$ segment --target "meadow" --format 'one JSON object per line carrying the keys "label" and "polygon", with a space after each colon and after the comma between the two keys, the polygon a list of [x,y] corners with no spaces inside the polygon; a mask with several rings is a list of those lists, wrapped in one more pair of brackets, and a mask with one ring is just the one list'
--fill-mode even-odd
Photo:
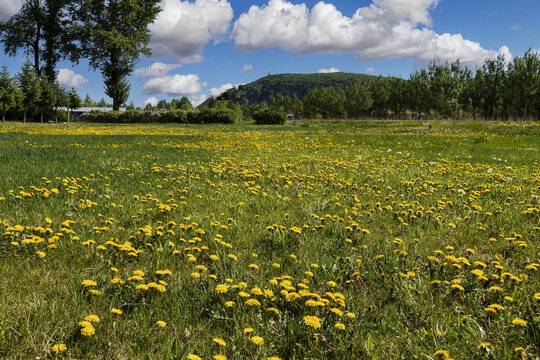
{"label": "meadow", "polygon": [[540,359],[540,124],[529,122],[411,121],[304,121],[276,127],[247,125],[45,125],[1,124],[0,132],[0,359],[439,359]]}

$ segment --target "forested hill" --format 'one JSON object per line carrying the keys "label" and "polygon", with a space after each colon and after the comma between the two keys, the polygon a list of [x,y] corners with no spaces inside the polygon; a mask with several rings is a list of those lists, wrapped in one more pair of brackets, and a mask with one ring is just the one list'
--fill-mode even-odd
{"label": "forested hill", "polygon": [[[258,103],[269,102],[271,97],[279,95],[287,96],[292,98],[296,96],[298,99],[302,99],[311,89],[326,87],[336,87],[343,88],[359,80],[369,80],[375,78],[375,76],[362,74],[337,72],[335,73],[293,74],[283,74],[269,75],[247,84],[229,90],[220,96],[220,98],[228,98],[235,102],[243,102],[246,100],[250,103]],[[207,105],[208,99],[203,105]]]}

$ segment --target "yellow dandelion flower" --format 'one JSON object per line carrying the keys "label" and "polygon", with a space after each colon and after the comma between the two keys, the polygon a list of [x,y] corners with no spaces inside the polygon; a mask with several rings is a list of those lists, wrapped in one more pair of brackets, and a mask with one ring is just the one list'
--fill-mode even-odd
{"label": "yellow dandelion flower", "polygon": [[220,338],[213,338],[213,341],[217,344],[221,346],[226,346],[226,343],[224,339]]}
{"label": "yellow dandelion flower", "polygon": [[321,328],[321,321],[318,317],[314,316],[304,316],[303,321],[304,319],[305,324],[312,327],[316,329]]}
{"label": "yellow dandelion flower", "polygon": [[250,333],[254,331],[254,329],[250,327],[245,327],[247,328],[244,328],[243,332],[245,333],[243,334],[247,334]]}
{"label": "yellow dandelion flower", "polygon": [[44,258],[46,255],[46,253],[42,251],[38,251],[36,254],[41,258]]}
{"label": "yellow dandelion flower", "polygon": [[236,305],[237,304],[233,301],[227,301],[226,303],[225,301],[225,306],[228,307],[232,307]]}
{"label": "yellow dandelion flower", "polygon": [[97,282],[92,280],[83,280],[81,283],[84,287],[97,286]]}
{"label": "yellow dandelion flower", "polygon": [[350,318],[350,319],[354,319],[356,317],[355,314],[354,314],[350,312],[346,313],[346,316]]}
{"label": "yellow dandelion flower", "polygon": [[94,314],[93,314],[86,316],[84,319],[87,321],[92,322],[90,323],[95,323],[100,322],[100,318],[96,315]]}
{"label": "yellow dandelion flower", "polygon": [[519,318],[515,318],[517,319],[512,320],[512,323],[519,326],[524,327],[526,327],[528,323],[526,322],[528,321]]}
{"label": "yellow dandelion flower", "polygon": [[164,321],[160,321],[162,320],[156,322],[156,324],[157,326],[162,328],[165,327],[166,327],[167,323]]}
{"label": "yellow dandelion flower", "polygon": [[51,349],[52,351],[53,352],[57,354],[66,350],[67,348],[68,347],[64,344],[62,343],[54,345]]}
{"label": "yellow dandelion flower", "polygon": [[192,272],[194,273],[191,273],[191,277],[194,279],[199,279],[201,277],[200,273],[196,272]]}
{"label": "yellow dandelion flower", "polygon": [[216,286],[215,291],[218,293],[225,293],[229,290],[230,286],[225,284],[220,284]]}
{"label": "yellow dandelion flower", "polygon": [[226,356],[222,354],[217,354],[215,355],[214,355],[213,359],[216,360],[226,360]]}
{"label": "yellow dandelion flower", "polygon": [[250,341],[259,346],[263,345],[264,343],[264,339],[262,337],[258,336],[254,336],[250,338]]}
{"label": "yellow dandelion flower", "polygon": [[81,328],[81,335],[86,336],[91,336],[95,334],[95,329],[94,327],[90,325],[91,326],[86,326]]}
{"label": "yellow dandelion flower", "polygon": [[111,311],[111,313],[121,315],[123,313],[122,310],[116,308],[112,308]]}
{"label": "yellow dandelion flower", "polygon": [[261,304],[257,299],[251,298],[252,299],[248,299],[245,303],[246,305],[251,306],[260,306]]}
{"label": "yellow dandelion flower", "polygon": [[269,308],[267,308],[266,311],[271,312],[277,315],[281,314],[280,313],[280,312],[277,308],[271,307]]}
{"label": "yellow dandelion flower", "polygon": [[188,360],[202,360],[202,358],[194,354],[188,354],[187,357]]}
{"label": "yellow dandelion flower", "polygon": [[270,356],[272,357],[268,357],[267,360],[283,360],[279,357],[275,356]]}
{"label": "yellow dandelion flower", "polygon": [[334,327],[339,330],[345,330],[345,328],[346,328],[344,324],[340,323],[336,323]]}

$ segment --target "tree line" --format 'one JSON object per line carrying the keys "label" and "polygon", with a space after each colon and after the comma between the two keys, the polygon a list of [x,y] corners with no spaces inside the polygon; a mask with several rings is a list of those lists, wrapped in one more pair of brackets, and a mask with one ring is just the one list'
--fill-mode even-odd
{"label": "tree line", "polygon": [[5,53],[14,57],[20,52],[26,53],[33,61],[33,68],[39,79],[44,79],[53,84],[57,77],[56,66],[59,61],[66,60],[77,63],[82,59],[87,59],[91,68],[100,71],[103,77],[106,95],[112,98],[114,111],[128,100],[130,88],[127,78],[133,70],[140,56],[151,54],[148,44],[150,37],[148,25],[154,21],[160,9],[158,5],[160,0],[25,0],[19,12],[6,21],[0,24],[0,41],[3,45]]}
{"label": "tree line", "polygon": [[457,61],[450,63],[434,59],[427,67],[413,71],[407,79],[392,77],[378,77],[371,80],[357,81],[351,85],[343,87],[321,87],[310,90],[302,99],[280,94],[270,97],[269,107],[273,108],[282,108],[288,113],[297,117],[348,118],[372,117],[385,119],[390,118],[402,119],[407,118],[454,119],[467,117],[499,120],[518,119],[540,119],[540,54],[530,49],[521,56],[517,56],[507,62],[502,56],[492,59],[486,59],[483,65],[473,71]]}

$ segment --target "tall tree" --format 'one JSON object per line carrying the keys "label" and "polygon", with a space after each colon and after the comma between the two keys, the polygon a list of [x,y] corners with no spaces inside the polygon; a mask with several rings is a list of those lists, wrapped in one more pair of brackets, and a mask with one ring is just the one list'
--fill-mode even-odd
{"label": "tall tree", "polygon": [[15,98],[14,97],[14,89],[15,85],[5,64],[0,71],[0,102],[2,106],[2,122],[5,122],[5,111],[9,108],[14,105]]}
{"label": "tall tree", "polygon": [[40,100],[41,94],[41,89],[39,77],[32,64],[28,61],[22,65],[21,73],[18,76],[18,80],[20,89],[22,94],[22,104],[24,115],[23,122],[26,124],[27,110],[32,107]]}
{"label": "tall tree", "polygon": [[37,103],[40,108],[40,122],[43,123],[44,115],[45,110],[53,107],[56,100],[56,94],[53,86],[48,79],[47,75],[43,74],[40,79],[40,87],[41,95]]}
{"label": "tall tree", "polygon": [[366,111],[373,105],[373,100],[370,92],[366,85],[360,82],[356,82],[350,86],[345,89],[344,94],[345,98],[344,103],[345,112],[349,118],[358,118],[366,113]]}
{"label": "tall tree", "polygon": [[82,40],[85,57],[89,59],[90,66],[96,70],[100,70],[104,78],[106,94],[113,99],[113,110],[117,110],[128,98],[130,87],[127,81],[127,77],[133,70],[140,56],[152,54],[148,45],[150,37],[148,25],[153,22],[160,9],[158,5],[159,0],[84,0],[79,10],[79,16],[82,20],[85,33]]}
{"label": "tall tree", "polygon": [[0,40],[3,44],[5,53],[11,56],[16,56],[19,51],[24,51],[28,56],[32,57],[35,70],[41,77],[42,69],[51,81],[56,78],[55,68],[58,61],[66,58],[76,62],[80,56],[79,47],[75,45],[75,39],[79,36],[73,32],[74,27],[70,25],[72,15],[70,11],[75,0],[26,0],[18,13],[5,22],[0,24]]}
{"label": "tall tree", "polygon": [[518,97],[521,101],[521,105],[523,109],[523,116],[525,120],[529,119],[531,101],[532,102],[537,91],[539,90],[540,76],[540,62],[539,55],[531,49],[528,49],[522,57],[514,57],[513,69],[519,85],[517,88],[519,96]]}

